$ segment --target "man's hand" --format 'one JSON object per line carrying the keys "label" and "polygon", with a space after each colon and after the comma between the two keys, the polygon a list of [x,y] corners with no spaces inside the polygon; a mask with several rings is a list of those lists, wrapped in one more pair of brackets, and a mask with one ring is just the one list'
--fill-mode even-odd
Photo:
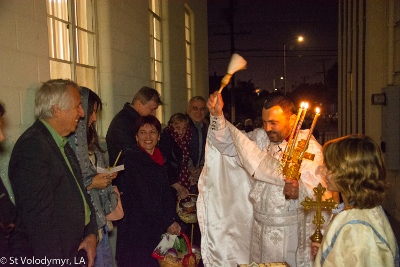
{"label": "man's hand", "polygon": [[285,184],[283,192],[286,197],[290,199],[298,199],[299,189],[299,184],[297,180],[285,179]]}
{"label": "man's hand", "polygon": [[88,267],[90,267],[94,266],[94,261],[96,253],[96,235],[92,234],[90,234],[84,238],[79,247],[78,250],[83,249],[86,251],[88,259]]}
{"label": "man's hand", "polygon": [[206,104],[208,108],[211,115],[214,116],[220,116],[222,115],[222,111],[224,104],[222,97],[222,95],[217,91],[210,95],[210,96]]}

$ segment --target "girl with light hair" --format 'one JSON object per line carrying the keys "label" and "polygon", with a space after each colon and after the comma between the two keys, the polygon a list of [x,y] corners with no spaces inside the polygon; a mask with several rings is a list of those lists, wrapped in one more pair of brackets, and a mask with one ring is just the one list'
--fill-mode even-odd
{"label": "girl with light hair", "polygon": [[386,195],[387,184],[386,179],[386,172],[380,148],[370,137],[363,135],[349,135],[344,137],[332,140],[326,143],[323,149],[324,161],[327,171],[327,186],[330,191],[340,192],[343,200],[337,211],[336,215],[330,222],[326,233],[321,243],[312,243],[313,254],[317,253],[314,264],[315,267],[324,266],[333,266],[337,267],[344,266],[360,267],[373,266],[399,266],[399,249],[392,229],[381,205]]}

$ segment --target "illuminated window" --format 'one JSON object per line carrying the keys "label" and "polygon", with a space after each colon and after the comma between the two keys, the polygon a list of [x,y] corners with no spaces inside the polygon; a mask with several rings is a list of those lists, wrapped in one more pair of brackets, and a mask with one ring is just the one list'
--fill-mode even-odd
{"label": "illuminated window", "polygon": [[[149,0],[150,22],[150,64],[151,72],[150,76],[152,87],[156,89],[162,97],[163,93],[163,82],[162,78],[163,76],[162,53],[161,16],[161,7],[160,0]],[[159,106],[156,115],[162,123],[162,115],[163,113],[162,106]]]}
{"label": "illuminated window", "polygon": [[97,92],[96,71],[96,46],[94,0],[47,0],[47,15],[49,43],[50,71],[51,78],[68,78],[74,80],[80,85],[85,86]]}
{"label": "illuminated window", "polygon": [[189,101],[192,97],[192,66],[191,53],[192,49],[191,42],[191,17],[190,13],[187,9],[185,12],[185,35],[186,55],[186,84],[188,96]]}

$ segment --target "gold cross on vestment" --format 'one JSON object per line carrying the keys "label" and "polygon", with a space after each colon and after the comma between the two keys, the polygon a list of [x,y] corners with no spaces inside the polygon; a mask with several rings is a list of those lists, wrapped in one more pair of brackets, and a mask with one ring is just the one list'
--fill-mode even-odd
{"label": "gold cross on vestment", "polygon": [[325,222],[325,221],[322,215],[322,210],[331,210],[337,206],[337,203],[331,198],[327,199],[323,202],[322,197],[327,189],[322,186],[319,182],[318,186],[313,189],[316,200],[310,199],[312,198],[306,197],[305,199],[301,204],[307,211],[311,208],[315,208],[316,209],[316,213],[312,222],[316,225],[316,230],[312,236],[310,238],[313,242],[317,242],[321,243],[322,239],[321,227]]}

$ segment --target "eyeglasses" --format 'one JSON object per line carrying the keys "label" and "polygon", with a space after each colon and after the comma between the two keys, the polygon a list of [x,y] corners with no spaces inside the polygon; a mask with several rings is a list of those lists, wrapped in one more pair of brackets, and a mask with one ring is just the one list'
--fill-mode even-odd
{"label": "eyeglasses", "polygon": [[207,109],[204,107],[201,108],[195,107],[190,108],[194,111],[199,111],[199,109],[202,113],[203,112]]}

